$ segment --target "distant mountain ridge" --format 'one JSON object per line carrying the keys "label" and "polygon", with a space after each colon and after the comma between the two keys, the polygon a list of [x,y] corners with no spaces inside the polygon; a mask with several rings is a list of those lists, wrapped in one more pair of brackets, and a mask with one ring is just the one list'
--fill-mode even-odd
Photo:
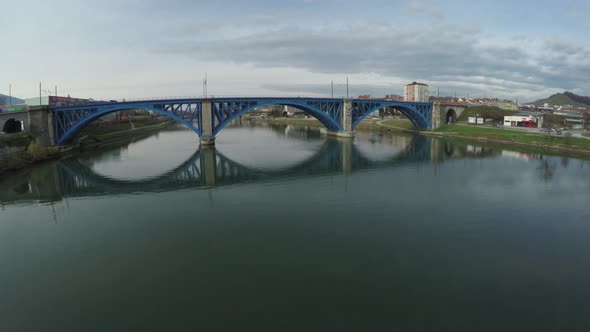
{"label": "distant mountain ridge", "polygon": [[2,94],[0,94],[0,106],[4,106],[6,105],[13,104],[11,105],[23,104],[25,101],[21,99],[13,97],[10,97],[6,95]]}
{"label": "distant mountain ridge", "polygon": [[586,96],[582,96],[566,91],[567,92],[555,94],[549,97],[550,98],[542,99],[532,103],[536,106],[544,106],[545,103],[547,103],[551,106],[561,106],[570,105],[576,107],[583,107],[590,108],[590,97]]}

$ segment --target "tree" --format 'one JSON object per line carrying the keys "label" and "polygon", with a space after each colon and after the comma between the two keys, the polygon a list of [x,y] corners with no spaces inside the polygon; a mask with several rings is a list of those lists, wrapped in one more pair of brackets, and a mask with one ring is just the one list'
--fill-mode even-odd
{"label": "tree", "polygon": [[584,127],[587,131],[588,130],[590,129],[590,111],[586,111],[584,114],[583,118],[584,120]]}

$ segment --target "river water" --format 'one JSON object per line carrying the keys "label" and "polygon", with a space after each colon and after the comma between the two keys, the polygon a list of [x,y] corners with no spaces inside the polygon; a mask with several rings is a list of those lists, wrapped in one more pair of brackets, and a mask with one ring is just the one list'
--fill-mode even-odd
{"label": "river water", "polygon": [[13,174],[0,182],[0,331],[366,331],[590,331],[590,161],[416,136],[361,133],[351,142],[326,138],[319,130],[284,126],[268,127],[237,126],[225,128],[217,138],[216,148],[199,150],[197,137],[189,130],[173,129],[113,150],[45,164]]}

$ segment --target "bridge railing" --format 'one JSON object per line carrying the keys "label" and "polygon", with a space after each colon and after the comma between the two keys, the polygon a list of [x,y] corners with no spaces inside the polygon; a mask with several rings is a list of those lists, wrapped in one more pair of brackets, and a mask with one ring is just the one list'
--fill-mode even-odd
{"label": "bridge railing", "polygon": [[[269,99],[276,98],[280,99],[295,98],[316,98],[337,99],[341,99],[338,97],[333,98],[322,96],[292,96],[278,95],[274,96],[270,95],[261,96],[243,95],[210,95],[204,96],[202,95],[198,96],[192,95],[194,96],[173,96],[157,97],[135,98],[113,99],[107,100],[114,102],[126,102],[149,101],[169,100],[186,99],[213,99],[226,98],[237,99],[241,98],[256,99]],[[94,101],[97,102],[105,102],[103,101]]]}
{"label": "bridge railing", "polygon": [[[249,96],[227,95],[209,95],[205,97],[202,95],[198,96],[192,95],[194,96],[167,96],[155,97],[133,98],[98,100],[89,100],[89,102],[72,105],[62,106],[65,107],[86,106],[91,105],[102,105],[112,103],[123,103],[146,102],[157,101],[180,100],[211,99],[287,99],[333,99],[340,100],[345,98],[343,97],[334,97],[334,98],[323,96],[287,96],[283,95],[269,96],[270,95],[262,96]],[[357,101],[366,102],[390,102],[395,100],[383,98],[359,99],[351,98]],[[404,101],[397,101],[401,103],[407,103]],[[414,102],[406,102],[409,103],[416,103]]]}

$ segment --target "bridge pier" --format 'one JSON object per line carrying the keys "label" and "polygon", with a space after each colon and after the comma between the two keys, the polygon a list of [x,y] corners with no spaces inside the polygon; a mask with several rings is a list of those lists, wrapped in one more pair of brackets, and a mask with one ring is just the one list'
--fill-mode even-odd
{"label": "bridge pier", "polygon": [[212,102],[209,98],[202,101],[201,108],[201,128],[200,146],[215,146],[214,127],[212,107]]}
{"label": "bridge pier", "polygon": [[352,99],[345,99],[343,100],[341,117],[342,131],[328,131],[328,135],[330,136],[342,138],[354,138],[354,133],[352,127],[353,123],[352,122]]}
{"label": "bridge pier", "polygon": [[443,104],[439,102],[434,102],[432,110],[432,129],[437,129],[444,125],[449,121],[454,122],[465,110],[468,106],[457,104]]}
{"label": "bridge pier", "polygon": [[31,108],[28,113],[28,130],[32,136],[36,138],[38,142],[44,146],[52,146],[56,145],[54,122],[54,117],[52,112],[49,107],[40,106],[40,107]]}

